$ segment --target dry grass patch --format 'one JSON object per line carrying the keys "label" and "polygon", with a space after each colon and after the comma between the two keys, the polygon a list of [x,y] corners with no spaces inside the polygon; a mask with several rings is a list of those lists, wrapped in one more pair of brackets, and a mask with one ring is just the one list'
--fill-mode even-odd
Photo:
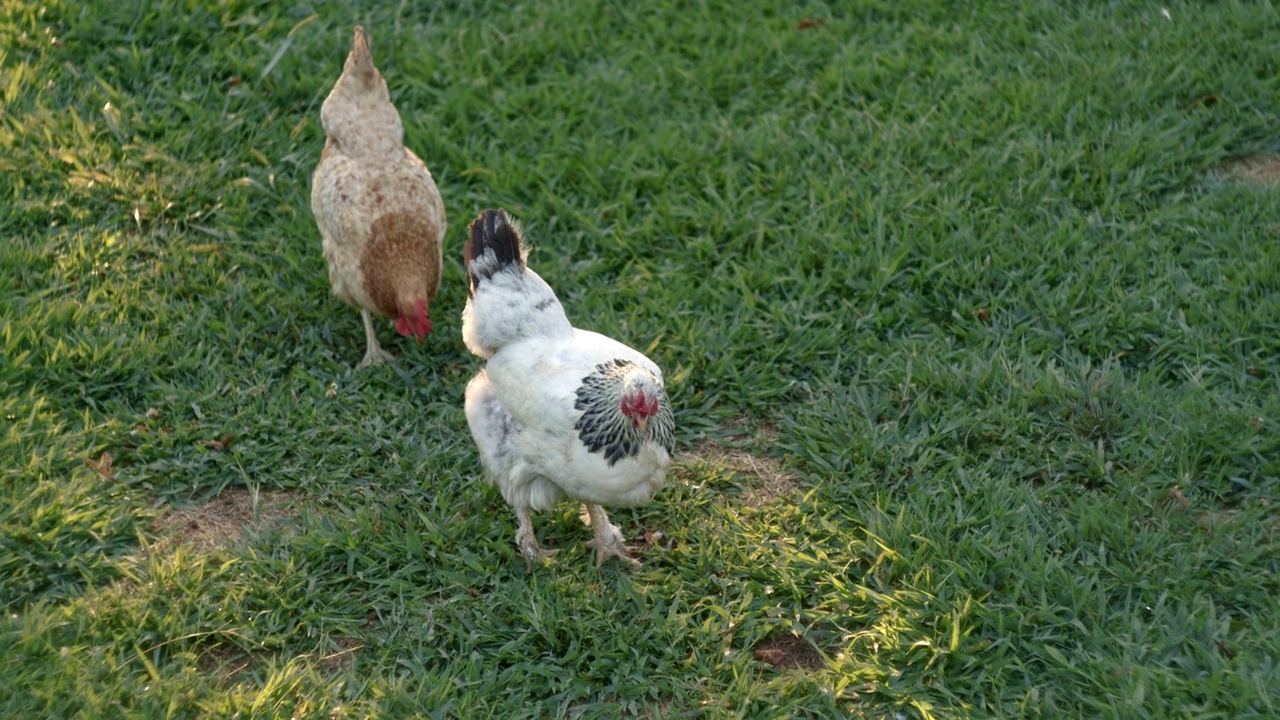
{"label": "dry grass patch", "polygon": [[273,522],[285,522],[295,517],[298,511],[294,504],[296,493],[287,491],[261,491],[255,494],[243,487],[229,487],[205,504],[193,508],[172,510],[156,520],[157,531],[171,536],[178,542],[199,551],[225,548],[242,540],[246,529],[264,527]]}
{"label": "dry grass patch", "polygon": [[1242,184],[1273,185],[1280,181],[1280,155],[1254,155],[1232,161],[1222,166],[1218,171],[1219,176],[1227,180]]}
{"label": "dry grass patch", "polygon": [[338,637],[333,639],[333,643],[337,648],[328,652],[319,654],[316,658],[319,667],[326,672],[331,673],[347,672],[352,666],[356,652],[365,646],[355,638],[347,637]]}
{"label": "dry grass patch", "polygon": [[[243,672],[254,669],[283,656],[280,650],[260,650],[246,651],[232,644],[220,644],[201,650],[195,665],[204,673],[218,676],[225,680],[233,681]],[[331,639],[329,648],[295,656],[310,665],[327,674],[338,674],[347,672],[352,667],[355,653],[365,645],[355,638],[342,636]]]}
{"label": "dry grass patch", "polygon": [[[778,498],[793,495],[800,490],[799,478],[794,474],[783,469],[778,458],[751,451],[750,446],[763,448],[776,440],[776,430],[768,426],[749,436],[746,432],[733,436],[734,445],[728,445],[705,439],[697,442],[679,458],[676,475],[687,481],[693,468],[724,468],[747,480],[746,487],[747,506],[759,508]],[[730,426],[731,431],[743,428],[743,423],[735,423]]]}
{"label": "dry grass patch", "polygon": [[206,675],[216,675],[227,680],[232,680],[241,673],[257,665],[269,654],[265,653],[254,654],[245,652],[233,645],[217,645],[204,650],[197,656],[196,665]]}

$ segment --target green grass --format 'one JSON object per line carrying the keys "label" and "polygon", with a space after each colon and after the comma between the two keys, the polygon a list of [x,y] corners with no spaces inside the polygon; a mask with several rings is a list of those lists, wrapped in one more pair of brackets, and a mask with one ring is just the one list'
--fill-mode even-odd
{"label": "green grass", "polygon": [[[1266,3],[1086,3],[612,3],[602,2],[313,4],[9,0],[0,4],[0,708],[4,717],[835,717],[1277,717],[1280,708],[1280,190],[1218,181],[1213,171],[1231,159],[1278,152],[1277,11]],[[461,345],[462,244],[469,219],[491,205],[514,211],[536,246],[531,262],[558,291],[572,320],[647,350],[667,371],[683,450],[745,422],[750,451],[782,458],[802,489],[759,506],[746,502],[749,475],[695,464],[646,508],[615,513],[628,534],[661,529],[672,547],[648,551],[642,570],[595,569],[570,504],[538,522],[545,544],[565,548],[551,567],[527,572],[513,548],[514,517],[483,481],[461,409],[463,385],[479,364]],[[434,334],[419,347],[378,328],[398,362],[356,374],[364,339],[357,313],[331,296],[309,203],[310,176],[324,139],[317,116],[359,22],[365,24],[414,149],[434,171],[451,220]],[[296,491],[297,521],[203,553],[163,539],[153,521],[171,507],[197,504],[229,486]],[[820,667],[778,671],[753,655],[758,642],[793,632],[823,653]],[[84,461],[112,454],[110,479]],[[232,435],[224,453],[205,444]]]}

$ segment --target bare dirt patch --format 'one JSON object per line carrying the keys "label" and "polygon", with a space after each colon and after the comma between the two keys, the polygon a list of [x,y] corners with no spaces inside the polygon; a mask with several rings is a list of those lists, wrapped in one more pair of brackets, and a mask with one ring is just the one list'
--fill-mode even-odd
{"label": "bare dirt patch", "polygon": [[[678,477],[684,475],[682,479],[688,480],[692,470],[698,468],[725,468],[747,480],[746,488],[747,504],[752,507],[760,507],[778,498],[793,495],[801,489],[799,478],[791,472],[783,470],[779,458],[752,452],[747,446],[765,447],[776,439],[776,430],[767,426],[750,437],[745,433],[734,437],[734,445],[729,445],[710,440],[698,441],[680,457],[676,471]],[[742,427],[741,423],[733,423],[729,429],[734,430]]]}
{"label": "bare dirt patch", "polygon": [[330,673],[337,673],[349,671],[354,661],[355,653],[365,646],[355,638],[345,637],[338,637],[333,641],[337,648],[328,652],[319,654],[316,659],[321,669]]}
{"label": "bare dirt patch", "polygon": [[[246,651],[233,645],[222,644],[206,648],[200,652],[196,661],[197,667],[207,674],[216,674],[226,680],[233,680],[244,671],[253,669],[282,657],[281,650],[264,650]],[[332,674],[344,673],[352,667],[355,655],[364,645],[355,638],[347,637],[332,638],[331,647],[298,656],[324,672]]]}
{"label": "bare dirt patch", "polygon": [[815,670],[823,667],[825,663],[822,655],[803,638],[792,634],[781,634],[766,639],[757,644],[754,649],[754,657],[780,670],[794,669]]}
{"label": "bare dirt patch", "polygon": [[207,649],[200,653],[196,661],[196,666],[205,674],[217,674],[227,680],[233,679],[238,675],[263,661],[264,657],[257,657],[253,654],[245,652],[231,645],[219,645]]}
{"label": "bare dirt patch", "polygon": [[156,527],[159,532],[172,536],[175,541],[200,551],[225,548],[242,540],[245,530],[265,527],[272,523],[286,522],[297,516],[296,493],[285,491],[260,491],[255,502],[254,494],[244,487],[229,487],[207,503],[193,508],[172,510],[156,520]]}
{"label": "bare dirt patch", "polygon": [[1241,184],[1273,185],[1280,181],[1280,155],[1254,155],[1232,161],[1219,168],[1218,173],[1223,179]]}

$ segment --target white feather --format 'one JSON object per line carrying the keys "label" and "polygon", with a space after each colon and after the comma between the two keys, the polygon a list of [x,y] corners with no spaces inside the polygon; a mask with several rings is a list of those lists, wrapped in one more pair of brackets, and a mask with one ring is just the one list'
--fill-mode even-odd
{"label": "white feather", "polygon": [[[577,426],[585,411],[577,407],[583,382],[603,365],[620,359],[647,369],[662,387],[662,373],[655,363],[638,351],[598,333],[572,328],[551,287],[521,262],[498,267],[493,253],[483,252],[472,259],[471,272],[477,280],[463,313],[463,338],[470,351],[489,361],[466,389],[466,416],[486,473],[517,513],[550,509],[562,496],[595,506],[633,506],[647,503],[664,484],[670,461],[669,442],[644,441],[633,451],[611,461],[585,444]],[[669,427],[669,407],[663,394],[662,401]]]}

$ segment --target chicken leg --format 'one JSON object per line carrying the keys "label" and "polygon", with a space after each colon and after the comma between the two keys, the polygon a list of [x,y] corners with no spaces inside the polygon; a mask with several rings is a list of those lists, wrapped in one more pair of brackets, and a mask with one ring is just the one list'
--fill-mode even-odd
{"label": "chicken leg", "polygon": [[367,310],[362,309],[361,314],[366,332],[367,340],[367,352],[363,359],[358,366],[358,370],[387,361],[394,360],[394,356],[381,348],[378,342],[374,328],[371,313]]}
{"label": "chicken leg", "polygon": [[544,562],[555,556],[560,550],[545,550],[539,547],[533,528],[531,510],[526,507],[517,509],[518,525],[516,536],[516,542],[527,563],[531,565],[537,562]]}
{"label": "chicken leg", "polygon": [[610,556],[616,558],[633,568],[639,567],[642,563],[630,557],[620,530],[617,526],[611,524],[603,507],[592,504],[583,504],[587,515],[585,519],[592,528],[594,537],[587,543],[587,547],[596,549],[596,566],[600,567]]}

